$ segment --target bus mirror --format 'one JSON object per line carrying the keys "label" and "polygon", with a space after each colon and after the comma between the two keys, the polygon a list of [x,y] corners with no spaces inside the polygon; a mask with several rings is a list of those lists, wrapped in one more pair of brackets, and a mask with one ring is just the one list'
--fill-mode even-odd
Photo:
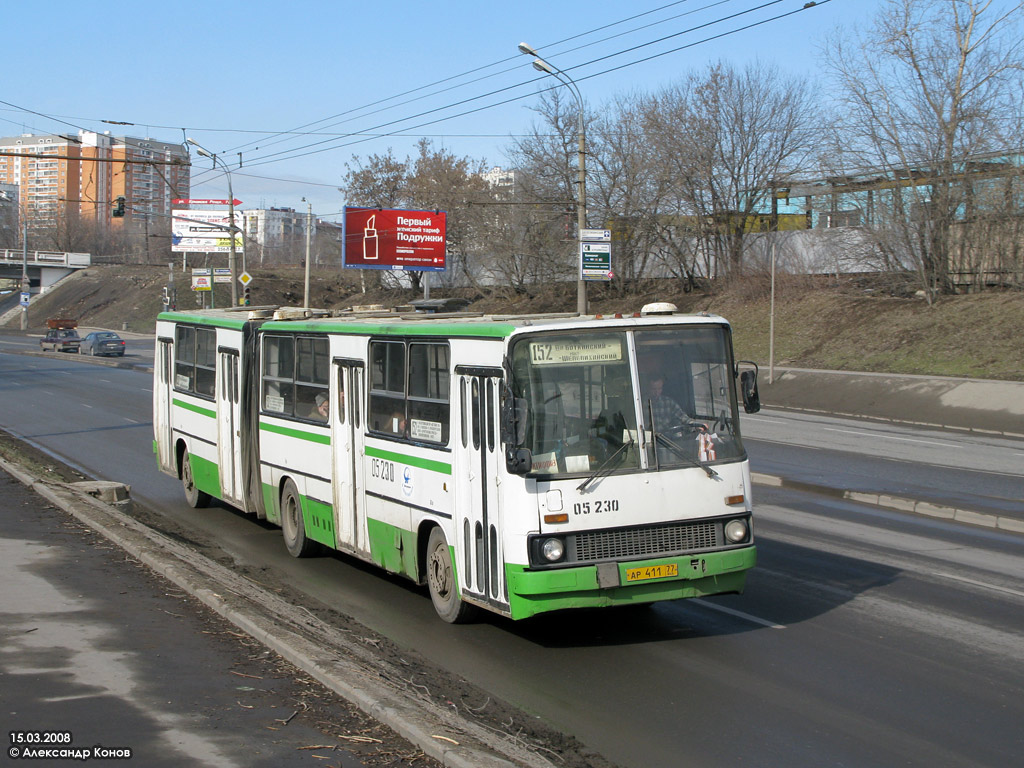
{"label": "bus mirror", "polygon": [[522,445],[526,438],[526,426],[527,404],[525,399],[508,396],[503,399],[501,413],[501,441],[510,448]]}
{"label": "bus mirror", "polygon": [[531,470],[532,464],[532,455],[530,450],[522,448],[515,448],[509,445],[506,449],[506,466],[507,470],[510,474],[521,475],[525,475]]}
{"label": "bus mirror", "polygon": [[757,382],[757,373],[755,365],[755,370],[745,370],[740,375],[740,385],[745,413],[757,413],[760,409],[760,403]]}

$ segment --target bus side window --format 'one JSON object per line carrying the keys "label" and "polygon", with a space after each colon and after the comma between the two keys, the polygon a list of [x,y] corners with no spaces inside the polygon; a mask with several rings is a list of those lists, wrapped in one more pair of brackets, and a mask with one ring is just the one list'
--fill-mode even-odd
{"label": "bus side window", "polygon": [[404,427],[405,415],[405,342],[373,341],[370,345],[370,367],[368,428],[372,431],[395,435],[396,426]]}
{"label": "bus side window", "polygon": [[322,395],[326,397],[328,393],[329,371],[329,343],[327,337],[300,337],[296,338],[295,371],[295,410],[293,415],[304,418],[309,418],[319,421],[326,421],[326,417],[318,410],[318,396]]}
{"label": "bus side window", "polygon": [[335,407],[339,423],[345,423],[346,417],[346,402],[345,395],[346,379],[349,369],[343,366],[339,366],[338,371],[338,380],[337,385],[338,393]]}
{"label": "bus side window", "polygon": [[450,425],[450,361],[448,344],[428,343],[409,343],[408,411],[409,425],[406,433],[412,440],[442,444],[448,444]]}

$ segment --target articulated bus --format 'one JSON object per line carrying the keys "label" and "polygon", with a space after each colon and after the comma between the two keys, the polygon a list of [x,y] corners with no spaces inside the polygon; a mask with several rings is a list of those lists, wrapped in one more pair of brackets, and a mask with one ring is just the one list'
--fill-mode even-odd
{"label": "articulated bus", "polygon": [[551,610],[633,604],[743,591],[747,571],[755,564],[749,463],[740,437],[737,379],[746,411],[758,409],[756,371],[733,361],[730,325],[719,316],[681,314],[661,303],[633,316],[503,316],[253,308],[168,312],[158,315],[154,380],[154,449],[161,470],[180,479],[189,505],[203,508],[214,498],[281,527],[286,548],[296,558],[335,549],[426,585],[438,614],[449,623],[466,622],[481,608],[516,620]]}

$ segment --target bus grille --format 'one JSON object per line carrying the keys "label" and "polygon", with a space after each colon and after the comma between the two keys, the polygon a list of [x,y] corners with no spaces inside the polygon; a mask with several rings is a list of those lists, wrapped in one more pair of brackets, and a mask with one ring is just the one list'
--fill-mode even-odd
{"label": "bus grille", "polygon": [[722,546],[719,532],[721,525],[712,520],[692,523],[683,523],[660,526],[626,528],[579,533],[575,535],[575,560],[580,562],[610,559],[625,559],[658,556],[709,549]]}

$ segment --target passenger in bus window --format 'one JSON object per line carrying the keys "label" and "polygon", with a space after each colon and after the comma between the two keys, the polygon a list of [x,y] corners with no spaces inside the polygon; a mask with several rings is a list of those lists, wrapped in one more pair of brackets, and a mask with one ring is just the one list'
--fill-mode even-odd
{"label": "passenger in bus window", "polygon": [[311,418],[325,422],[328,421],[330,408],[329,397],[326,392],[321,392],[316,395],[315,402],[315,406],[311,415]]}

